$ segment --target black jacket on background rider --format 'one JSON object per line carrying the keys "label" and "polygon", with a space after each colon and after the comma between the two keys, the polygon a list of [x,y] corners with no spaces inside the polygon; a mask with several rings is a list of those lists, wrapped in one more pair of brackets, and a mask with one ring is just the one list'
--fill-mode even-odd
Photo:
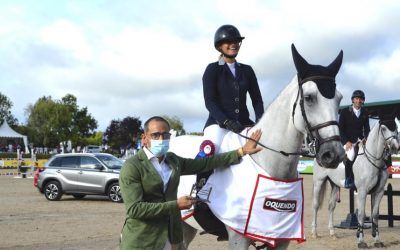
{"label": "black jacket on background rider", "polygon": [[352,105],[348,108],[342,109],[340,113],[339,122],[339,127],[341,139],[342,144],[345,145],[349,141],[354,144],[358,139],[362,139],[367,138],[370,131],[369,120],[368,115],[365,109],[361,106],[360,116],[358,117],[354,114]]}
{"label": "black jacket on background rider", "polygon": [[208,65],[203,76],[203,89],[206,108],[209,110],[209,116],[204,127],[214,124],[218,124],[222,127],[224,127],[224,122],[228,119],[240,122],[244,126],[255,124],[249,117],[249,112],[246,105],[246,96],[248,91],[255,111],[256,120],[260,119],[264,111],[263,103],[256,76],[251,66],[235,62],[235,71],[236,77],[234,77],[227,64],[222,60],[221,60]]}

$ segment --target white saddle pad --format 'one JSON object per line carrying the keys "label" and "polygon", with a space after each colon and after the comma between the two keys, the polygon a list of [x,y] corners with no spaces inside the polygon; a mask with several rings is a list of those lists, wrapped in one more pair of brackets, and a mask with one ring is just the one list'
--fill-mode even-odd
{"label": "white saddle pad", "polygon": [[[208,191],[212,188],[209,197],[210,202],[208,204],[213,213],[225,224],[246,237],[263,242],[273,247],[275,246],[275,241],[280,239],[291,240],[304,241],[303,210],[303,193],[302,178],[295,179],[290,181],[279,180],[269,177],[268,173],[254,162],[250,156],[245,155],[240,164],[233,165],[229,167],[221,167],[215,170],[199,193],[200,198],[206,199]],[[244,144],[244,139],[232,133],[228,133],[225,137],[221,146],[223,152],[237,148]],[[195,176],[183,176],[178,190],[181,194],[189,194],[192,185],[195,183]],[[192,210],[186,210],[182,212],[182,219],[190,217]]]}

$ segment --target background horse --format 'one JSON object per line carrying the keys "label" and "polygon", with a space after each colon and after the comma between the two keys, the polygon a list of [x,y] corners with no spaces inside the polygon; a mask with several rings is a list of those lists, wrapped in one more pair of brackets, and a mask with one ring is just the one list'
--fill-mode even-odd
{"label": "background horse", "polygon": [[[359,145],[361,146],[353,166],[354,178],[358,193],[357,199],[358,205],[358,226],[357,235],[359,248],[364,248],[368,245],[364,242],[363,225],[364,225],[366,196],[370,193],[372,202],[372,233],[376,247],[382,247],[383,245],[380,241],[378,230],[379,207],[384,191],[384,187],[387,181],[388,175],[384,161],[385,156],[389,153],[397,153],[399,146],[397,128],[393,117],[392,119],[377,122],[369,134],[366,144]],[[345,177],[344,165],[342,164],[336,169],[328,169],[320,167],[318,163],[314,161],[314,171],[313,180],[314,184],[313,197],[313,210],[312,233],[313,237],[318,237],[317,232],[317,213],[324,196],[326,184],[328,179],[332,187],[329,203],[329,222],[328,226],[331,236],[335,237],[333,225],[333,214],[336,204],[336,198],[339,191],[339,187],[343,187],[343,181]]]}
{"label": "background horse", "polygon": [[[339,70],[342,62],[343,52],[341,51],[335,60],[327,67],[309,64],[297,51],[292,44],[292,55],[297,70],[297,74],[290,83],[269,106],[262,117],[256,125],[250,129],[249,134],[258,129],[264,131],[259,142],[268,148],[249,156],[272,177],[283,180],[292,180],[298,178],[297,165],[303,140],[306,134],[313,141],[317,160],[323,167],[334,168],[343,160],[345,153],[340,141],[338,125],[336,121],[339,105],[342,95],[336,90],[335,77]],[[248,249],[251,240],[245,237],[226,226],[228,232],[230,249]],[[189,156],[183,152],[188,145],[187,141],[197,142],[197,149],[200,141],[192,137],[180,136],[171,141],[171,150],[180,155]],[[191,224],[194,228],[184,223],[184,247],[187,247],[196,234],[196,225]],[[279,241],[278,248],[286,249],[290,241]]]}

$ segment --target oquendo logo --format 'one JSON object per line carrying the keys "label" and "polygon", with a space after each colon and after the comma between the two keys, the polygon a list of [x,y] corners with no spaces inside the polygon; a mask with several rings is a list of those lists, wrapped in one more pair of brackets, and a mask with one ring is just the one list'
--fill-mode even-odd
{"label": "oquendo logo", "polygon": [[296,200],[284,200],[274,199],[266,197],[265,199],[263,208],[267,210],[270,210],[280,212],[296,212],[297,202]]}

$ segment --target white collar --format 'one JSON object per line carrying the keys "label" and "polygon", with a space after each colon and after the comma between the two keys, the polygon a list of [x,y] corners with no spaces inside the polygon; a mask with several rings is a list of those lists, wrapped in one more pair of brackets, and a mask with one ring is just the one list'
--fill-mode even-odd
{"label": "white collar", "polygon": [[[218,59],[218,65],[222,66],[222,65],[226,64],[226,63],[223,57],[220,57],[219,61]],[[236,60],[234,63],[239,66],[241,66],[240,63],[239,64]]]}

